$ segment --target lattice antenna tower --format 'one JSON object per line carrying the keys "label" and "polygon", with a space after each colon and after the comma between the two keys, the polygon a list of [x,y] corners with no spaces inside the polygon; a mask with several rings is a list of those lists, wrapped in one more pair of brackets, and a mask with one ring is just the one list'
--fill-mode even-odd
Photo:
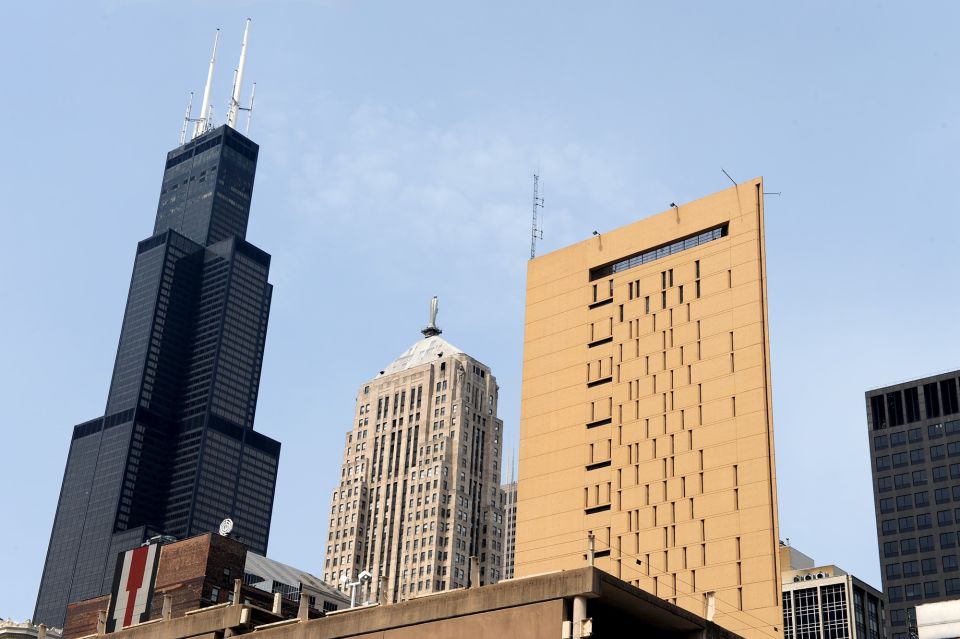
{"label": "lattice antenna tower", "polygon": [[537,173],[533,173],[533,180],[532,220],[531,238],[530,259],[534,258],[536,254],[536,243],[538,239],[543,240],[543,229],[538,227],[538,208],[544,208],[544,200],[540,195],[540,177]]}

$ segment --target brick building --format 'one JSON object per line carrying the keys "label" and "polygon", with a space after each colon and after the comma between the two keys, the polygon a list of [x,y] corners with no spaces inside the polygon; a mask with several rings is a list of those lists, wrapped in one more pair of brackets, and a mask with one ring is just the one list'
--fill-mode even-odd
{"label": "brick building", "polygon": [[[182,617],[186,612],[213,605],[234,602],[236,580],[240,580],[240,597],[243,603],[248,603],[268,611],[274,609],[274,592],[282,594],[279,614],[263,622],[294,618],[298,612],[301,592],[310,596],[310,615],[318,618],[323,610],[334,610],[347,606],[348,600],[342,594],[306,573],[296,571],[300,583],[281,583],[275,578],[265,579],[266,566],[285,568],[282,574],[290,574],[293,569],[248,551],[243,543],[213,532],[162,545],[150,616],[150,620],[161,619],[165,596],[169,596],[170,618]],[[98,614],[108,609],[110,595],[106,595],[68,604],[63,639],[74,639],[97,633]],[[257,566],[257,574],[250,572],[250,566]]]}

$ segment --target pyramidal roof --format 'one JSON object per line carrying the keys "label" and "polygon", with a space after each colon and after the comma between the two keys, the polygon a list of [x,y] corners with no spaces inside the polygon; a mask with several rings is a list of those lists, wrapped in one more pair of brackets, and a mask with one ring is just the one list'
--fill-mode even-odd
{"label": "pyramidal roof", "polygon": [[462,350],[451,344],[438,335],[430,335],[415,343],[384,369],[384,376],[409,369],[437,360],[441,357],[456,354],[463,354]]}

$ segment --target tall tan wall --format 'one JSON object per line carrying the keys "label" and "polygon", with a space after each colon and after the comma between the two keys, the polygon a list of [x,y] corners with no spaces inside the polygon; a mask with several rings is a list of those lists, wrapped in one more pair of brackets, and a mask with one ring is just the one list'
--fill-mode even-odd
{"label": "tall tan wall", "polygon": [[[705,592],[717,592],[717,622],[751,639],[780,636],[781,608],[763,230],[762,180],[757,179],[532,260],[528,269],[521,418],[521,436],[516,543],[516,576],[584,566],[588,532],[595,533],[598,567],[695,613],[705,614]],[[687,248],[607,274],[601,267],[687,237]],[[715,228],[724,236],[701,242],[689,238]]]}

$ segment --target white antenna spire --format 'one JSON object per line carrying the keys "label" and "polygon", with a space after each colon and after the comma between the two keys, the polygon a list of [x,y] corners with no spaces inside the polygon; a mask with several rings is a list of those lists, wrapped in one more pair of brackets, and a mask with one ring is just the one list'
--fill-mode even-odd
{"label": "white antenna spire", "polygon": [[186,132],[191,118],[192,104],[194,93],[190,91],[188,103],[186,108],[184,120],[181,129],[179,139],[179,145],[184,145],[186,138]]}
{"label": "white antenna spire", "polygon": [[213,50],[209,65],[207,78],[200,111],[200,116],[195,125],[193,136],[194,138],[206,132],[210,127],[210,121],[209,112],[211,87],[216,59],[216,53],[218,45],[220,30],[216,29]]}
{"label": "white antenna spire", "polygon": [[247,50],[248,38],[251,21],[248,17],[246,21],[242,42],[240,57],[238,67],[235,74],[234,84],[227,115],[226,124],[232,128],[236,128],[236,124],[238,113],[240,106],[239,100],[240,100],[243,77]]}

